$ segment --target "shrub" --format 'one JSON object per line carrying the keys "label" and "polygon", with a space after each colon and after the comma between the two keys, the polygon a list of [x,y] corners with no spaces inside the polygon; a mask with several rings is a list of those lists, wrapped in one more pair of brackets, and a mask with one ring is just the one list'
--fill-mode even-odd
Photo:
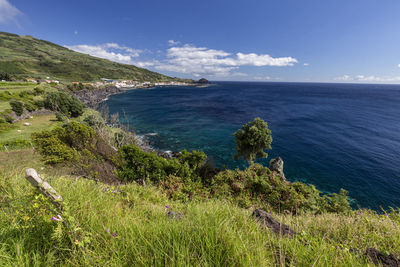
{"label": "shrub", "polygon": [[4,117],[3,118],[7,121],[5,122],[12,123],[13,123],[14,119],[14,118],[7,114],[6,114],[2,116]]}
{"label": "shrub", "polygon": [[33,95],[34,95],[34,92],[30,91],[23,91],[19,93],[19,95],[18,93],[19,97],[24,98],[28,98]]}
{"label": "shrub", "polygon": [[37,97],[37,95],[41,95],[45,93],[45,90],[44,89],[39,87],[40,86],[38,86],[34,88],[34,93]]}
{"label": "shrub", "polygon": [[56,112],[55,115],[57,120],[62,122],[63,121],[64,121],[65,116],[61,113],[60,112]]}
{"label": "shrub", "polygon": [[59,163],[76,158],[78,156],[75,150],[64,143],[60,140],[59,136],[63,131],[62,127],[51,131],[45,131],[38,133],[33,133],[32,136],[33,142],[35,146],[39,152],[42,156],[46,164],[54,164]]}
{"label": "shrub", "polygon": [[7,73],[5,73],[1,72],[0,75],[0,81],[3,80],[7,81],[11,81],[12,80],[11,76]]}
{"label": "shrub", "polygon": [[226,197],[236,201],[239,205],[247,208],[253,205],[259,206],[265,209],[281,212],[286,210],[295,214],[303,212],[309,212],[320,213],[328,211],[331,212],[342,212],[352,210],[347,200],[347,191],[341,190],[339,194],[334,194],[324,195],[312,185],[307,185],[300,182],[291,183],[281,178],[281,176],[274,174],[267,168],[259,164],[255,164],[244,170],[228,170],[221,172],[215,176],[212,182],[211,189],[214,196],[219,197]]}
{"label": "shrub", "polygon": [[200,163],[192,158],[198,157],[198,155],[193,156],[190,152],[186,152],[186,157],[194,160],[191,162],[193,166],[190,165],[186,158],[180,158],[166,159],[157,155],[155,152],[146,152],[136,145],[128,145],[120,148],[121,165],[119,167],[118,174],[121,179],[125,181],[136,181],[149,180],[156,184],[163,180],[170,175],[181,177],[187,183],[202,181],[197,173]]}
{"label": "shrub", "polygon": [[10,105],[12,110],[14,111],[17,116],[21,116],[23,113],[23,103],[18,101],[10,101]]}
{"label": "shrub", "polygon": [[73,117],[77,117],[83,114],[84,106],[77,98],[70,95],[64,92],[51,92],[46,95],[46,98],[44,102],[45,107],[50,110],[61,112],[67,116]]}
{"label": "shrub", "polygon": [[28,102],[24,103],[24,106],[27,111],[31,112],[36,110],[38,108],[31,102]]}
{"label": "shrub", "polygon": [[46,164],[50,164],[65,163],[72,166],[75,174],[79,174],[90,178],[97,179],[107,182],[117,182],[115,171],[116,151],[111,148],[108,144],[98,137],[92,128],[85,124],[75,122],[71,122],[63,127],[58,127],[51,131],[44,131],[40,133],[36,133],[32,134],[33,143],[38,150]]}
{"label": "shrub", "polygon": [[96,129],[103,128],[105,125],[104,119],[100,116],[98,116],[91,114],[84,118],[83,121],[91,127]]}
{"label": "shrub", "polygon": [[34,100],[34,106],[35,104],[38,108],[39,109],[43,108],[45,105],[44,100],[38,99],[39,100]]}

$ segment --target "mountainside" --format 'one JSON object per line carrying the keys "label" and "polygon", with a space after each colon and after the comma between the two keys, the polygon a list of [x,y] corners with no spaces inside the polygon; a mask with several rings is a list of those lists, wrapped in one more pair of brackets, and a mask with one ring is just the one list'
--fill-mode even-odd
{"label": "mountainside", "polygon": [[76,52],[56,44],[29,36],[21,36],[4,32],[0,32],[0,73],[7,73],[16,78],[26,78],[30,77],[39,78],[44,78],[48,76],[54,79],[69,81],[90,81],[97,80],[101,78],[120,79],[127,79],[143,81],[167,81],[176,79],[164,75],[131,65],[122,64]]}

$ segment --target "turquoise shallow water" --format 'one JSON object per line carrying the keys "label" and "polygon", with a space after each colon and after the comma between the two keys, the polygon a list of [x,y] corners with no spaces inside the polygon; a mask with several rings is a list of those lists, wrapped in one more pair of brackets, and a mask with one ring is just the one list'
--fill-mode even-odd
{"label": "turquoise shallow water", "polygon": [[299,180],[314,184],[321,190],[327,192],[336,192],[341,188],[347,189],[357,205],[378,210],[380,206],[384,207],[393,206],[400,207],[400,86],[392,85],[321,84],[291,83],[263,83],[221,82],[205,88],[187,87],[160,87],[152,89],[128,91],[122,94],[112,96],[104,104],[108,106],[111,113],[126,113],[127,123],[135,128],[136,133],[144,135],[153,147],[160,149],[173,151],[198,149],[207,153],[217,166],[237,167],[244,168],[246,163],[232,160],[235,145],[232,134],[245,123],[259,116],[268,123],[273,135],[272,150],[269,151],[269,158],[260,162],[266,165],[271,158],[279,155],[284,159],[286,176],[291,181]]}

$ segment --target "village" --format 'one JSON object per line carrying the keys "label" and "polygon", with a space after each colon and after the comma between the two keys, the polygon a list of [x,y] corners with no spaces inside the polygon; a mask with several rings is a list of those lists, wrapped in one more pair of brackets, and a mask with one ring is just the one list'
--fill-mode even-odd
{"label": "village", "polygon": [[[161,82],[157,82],[143,81],[143,82],[135,80],[117,80],[105,78],[101,78],[99,82],[80,82],[76,81],[71,83],[75,85],[79,84],[92,86],[95,87],[99,87],[108,85],[112,85],[118,88],[138,88],[158,86],[184,86],[191,85],[191,83],[175,81]],[[60,81],[49,78],[51,77],[46,77],[46,79],[42,79],[28,78],[25,80],[28,82],[39,82],[59,84]]]}

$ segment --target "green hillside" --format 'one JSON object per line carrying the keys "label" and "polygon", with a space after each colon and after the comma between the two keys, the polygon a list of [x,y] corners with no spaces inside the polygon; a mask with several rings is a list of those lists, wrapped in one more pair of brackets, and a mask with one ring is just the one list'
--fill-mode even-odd
{"label": "green hillside", "polygon": [[32,77],[37,78],[44,78],[48,76],[53,79],[57,79],[65,81],[90,81],[97,80],[101,78],[122,79],[129,79],[143,81],[165,81],[175,79],[164,75],[131,65],[122,64],[76,52],[56,44],[29,36],[21,36],[4,32],[0,32],[0,72],[7,73],[16,79]]}

